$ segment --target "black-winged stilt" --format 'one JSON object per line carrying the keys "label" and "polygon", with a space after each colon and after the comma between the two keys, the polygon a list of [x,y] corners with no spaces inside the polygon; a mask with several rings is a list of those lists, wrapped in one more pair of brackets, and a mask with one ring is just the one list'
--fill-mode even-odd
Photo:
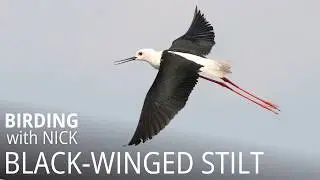
{"label": "black-winged stilt", "polygon": [[152,49],[142,49],[137,51],[134,57],[114,62],[120,64],[131,61],[138,60],[147,62],[156,69],[158,69],[158,73],[153,83],[146,96],[141,113],[139,122],[133,136],[128,145],[137,145],[150,139],[161,131],[185,105],[191,92],[198,81],[199,77],[210,81],[220,85],[230,90],[256,104],[278,115],[279,107],[267,101],[262,99],[243,89],[228,79],[226,75],[230,73],[231,65],[224,61],[219,61],[206,58],[205,56],[209,54],[212,48],[215,44],[214,40],[215,36],[212,25],[206,20],[203,13],[196,7],[194,17],[190,27],[185,34],[174,41],[169,49],[161,51],[156,51]]}

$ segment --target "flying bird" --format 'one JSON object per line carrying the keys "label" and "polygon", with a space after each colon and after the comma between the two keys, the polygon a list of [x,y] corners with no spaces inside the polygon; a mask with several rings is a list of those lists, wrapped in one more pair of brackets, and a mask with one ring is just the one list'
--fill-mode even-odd
{"label": "flying bird", "polygon": [[217,84],[241,96],[265,109],[270,111],[276,114],[280,111],[278,106],[251,93],[243,89],[228,78],[227,75],[231,73],[231,63],[224,61],[214,60],[206,58],[215,44],[215,34],[212,25],[206,19],[203,13],[196,7],[193,19],[189,28],[185,34],[173,41],[170,48],[162,51],[157,51],[153,49],[141,49],[136,52],[135,56],[123,60],[115,61],[115,64],[120,64],[132,61],[146,61],[153,67],[158,70],[157,75],[145,98],[139,121],[134,134],[128,145],[137,145],[145,142],[158,134],[161,130],[165,128],[174,117],[185,105],[191,92],[197,83],[199,78],[201,78]]}

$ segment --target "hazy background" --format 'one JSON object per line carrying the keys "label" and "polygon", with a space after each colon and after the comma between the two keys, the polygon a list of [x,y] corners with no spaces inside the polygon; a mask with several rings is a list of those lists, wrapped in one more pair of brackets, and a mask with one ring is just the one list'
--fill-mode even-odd
{"label": "hazy background", "polygon": [[[3,104],[14,102],[23,103],[30,107],[53,108],[69,111],[73,111],[90,116],[117,122],[119,130],[123,127],[128,128],[127,135],[129,140],[135,129],[145,95],[156,76],[156,71],[145,63],[132,63],[114,67],[112,61],[131,56],[140,48],[167,49],[174,39],[185,33],[192,19],[196,1],[175,0],[149,1],[145,0],[127,1],[86,1],[82,0],[64,1],[10,1],[1,0],[0,5],[0,80],[1,88],[0,99]],[[214,84],[201,80],[193,92],[186,107],[151,143],[170,141],[170,136],[182,139],[187,133],[193,140],[228,139],[235,142],[262,146],[296,154],[317,161],[320,155],[319,130],[320,123],[318,115],[320,86],[318,84],[320,73],[318,69],[320,56],[319,51],[320,32],[319,15],[320,1],[271,0],[267,1],[244,0],[240,1],[230,0],[198,0],[199,7],[213,25],[216,33],[216,44],[209,57],[230,60],[233,64],[233,73],[230,78],[246,88],[279,104],[283,112],[278,116],[270,113]]]}

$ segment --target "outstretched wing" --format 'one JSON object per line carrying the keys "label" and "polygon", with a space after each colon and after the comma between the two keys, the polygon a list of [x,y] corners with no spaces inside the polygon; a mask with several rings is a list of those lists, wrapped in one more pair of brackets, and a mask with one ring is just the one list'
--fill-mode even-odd
{"label": "outstretched wing", "polygon": [[161,131],[185,105],[191,92],[196,84],[199,76],[198,71],[202,66],[187,60],[180,56],[166,51],[164,51],[162,57],[162,61],[160,65],[159,71],[153,83],[146,96],[143,107],[141,112],[140,119],[134,134],[128,145],[136,145],[149,139],[150,139]]}
{"label": "outstretched wing", "polygon": [[172,45],[169,49],[169,50],[182,52],[194,54],[200,56],[204,56],[209,54],[212,48],[215,44],[215,39],[214,41],[215,35],[212,25],[205,19],[204,14],[202,14],[198,9],[196,6],[195,12],[192,23],[191,24],[188,30],[184,35],[173,41]]}

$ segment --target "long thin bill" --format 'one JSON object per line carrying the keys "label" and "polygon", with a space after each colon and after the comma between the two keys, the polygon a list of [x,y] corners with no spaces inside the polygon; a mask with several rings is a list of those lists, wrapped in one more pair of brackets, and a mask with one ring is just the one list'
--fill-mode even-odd
{"label": "long thin bill", "polygon": [[114,64],[117,65],[125,63],[132,61],[136,59],[136,57],[131,57],[126,59],[115,61],[114,60]]}

